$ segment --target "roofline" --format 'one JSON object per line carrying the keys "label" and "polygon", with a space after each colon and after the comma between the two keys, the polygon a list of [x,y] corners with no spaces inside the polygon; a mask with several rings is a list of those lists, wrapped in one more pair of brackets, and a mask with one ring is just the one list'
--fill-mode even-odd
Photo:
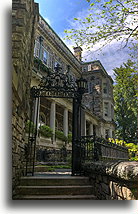
{"label": "roofline", "polygon": [[110,75],[109,76],[107,72],[101,63],[100,60],[91,61],[89,62],[85,62],[79,61],[67,46],[63,41],[58,35],[46,21],[39,12],[39,15],[42,19],[47,25],[50,29],[61,42],[64,46],[70,53],[75,60],[81,65],[79,66],[86,64],[88,64],[98,62],[101,66],[104,71],[111,80],[113,84],[113,80]]}
{"label": "roofline", "polygon": [[42,16],[43,15],[39,14],[40,16],[47,25],[58,38],[62,43],[65,47],[66,48],[67,48],[77,62],[79,62],[80,66],[81,65],[81,61],[79,61],[71,51],[66,45],[63,41],[58,35],[46,21]]}
{"label": "roofline", "polygon": [[93,61],[87,62],[82,62],[82,65],[93,63],[98,62],[103,70],[110,79],[111,79],[112,83],[114,83],[113,79],[112,78],[107,72],[100,61],[101,60],[97,60]]}

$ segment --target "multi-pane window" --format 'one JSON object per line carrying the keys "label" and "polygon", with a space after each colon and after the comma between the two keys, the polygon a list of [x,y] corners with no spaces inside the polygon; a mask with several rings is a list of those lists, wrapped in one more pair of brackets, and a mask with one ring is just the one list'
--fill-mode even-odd
{"label": "multi-pane window", "polygon": [[43,48],[42,55],[42,59],[44,63],[44,64],[48,65],[48,55],[49,55],[47,51]]}
{"label": "multi-pane window", "polygon": [[40,44],[36,39],[35,41],[35,45],[34,52],[34,56],[39,58],[40,56],[39,57],[40,49]]}
{"label": "multi-pane window", "polygon": [[109,105],[106,101],[104,104],[104,116],[109,116]]}

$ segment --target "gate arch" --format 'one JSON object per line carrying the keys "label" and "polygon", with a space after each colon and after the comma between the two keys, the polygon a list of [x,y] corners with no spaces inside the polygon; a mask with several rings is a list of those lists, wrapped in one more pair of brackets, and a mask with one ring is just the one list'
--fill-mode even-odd
{"label": "gate arch", "polygon": [[[79,174],[81,173],[80,157],[80,153],[78,147],[79,138],[81,137],[81,104],[82,94],[85,93],[86,89],[86,84],[87,82],[82,77],[78,80],[75,80],[70,74],[70,69],[69,65],[68,68],[67,72],[63,72],[62,69],[58,63],[53,72],[48,72],[48,74],[42,78],[41,83],[37,86],[33,86],[31,89],[31,96],[30,113],[31,111],[30,118],[30,124],[29,131],[28,142],[26,150],[26,175],[32,173],[30,174],[34,175],[35,160],[36,146],[36,142],[38,131],[38,123],[39,105],[40,99],[41,97],[56,98],[68,98],[73,99],[72,118],[72,175]],[[80,84],[82,81],[82,85]],[[33,122],[33,126],[32,124],[31,122]]]}

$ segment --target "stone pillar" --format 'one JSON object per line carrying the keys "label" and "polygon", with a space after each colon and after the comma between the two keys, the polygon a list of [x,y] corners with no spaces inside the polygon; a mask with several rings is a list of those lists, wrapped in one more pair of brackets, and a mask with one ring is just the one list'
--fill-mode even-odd
{"label": "stone pillar", "polygon": [[93,135],[93,124],[91,122],[89,129],[89,135]]}
{"label": "stone pillar", "polygon": [[55,139],[55,127],[56,113],[56,105],[55,101],[52,101],[51,105],[50,114],[50,127],[53,131],[53,142]]}
{"label": "stone pillar", "polygon": [[65,136],[68,136],[68,109],[66,108],[64,109],[63,122],[63,132]]}
{"label": "stone pillar", "polygon": [[[34,117],[34,123],[37,127],[38,130],[39,118],[40,104],[40,98],[36,98],[35,104]],[[36,125],[36,123],[37,123],[37,124]]]}
{"label": "stone pillar", "polygon": [[38,134],[39,124],[39,120],[40,106],[40,97],[39,97],[37,98],[36,99],[35,106],[34,119],[34,124],[36,124],[37,129],[37,133],[36,140],[38,145]]}
{"label": "stone pillar", "polygon": [[105,138],[105,137],[104,124],[102,122],[100,125],[100,134],[99,132],[100,136],[101,137]]}
{"label": "stone pillar", "polygon": [[112,138],[112,129],[110,127],[109,132],[109,138]]}

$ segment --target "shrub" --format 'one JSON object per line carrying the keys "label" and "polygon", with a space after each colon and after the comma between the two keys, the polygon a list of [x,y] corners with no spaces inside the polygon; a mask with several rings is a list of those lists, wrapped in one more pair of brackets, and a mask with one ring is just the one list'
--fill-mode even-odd
{"label": "shrub", "polygon": [[68,142],[72,142],[72,133],[69,133],[68,136]]}
{"label": "shrub", "polygon": [[62,131],[60,131],[56,130],[55,134],[56,138],[60,139],[61,140],[66,142],[68,139],[64,134]]}
{"label": "shrub", "polygon": [[39,58],[34,57],[34,63],[38,70],[39,69],[41,70],[39,71],[48,72],[46,73],[50,72],[50,70]]}
{"label": "shrub", "polygon": [[39,132],[42,136],[47,137],[52,137],[53,135],[53,131],[49,126],[43,125],[39,127]]}
{"label": "shrub", "polygon": [[128,148],[129,156],[129,160],[132,161],[138,161],[138,155],[137,157],[138,149],[138,145],[137,145],[133,143],[126,143],[125,141],[117,139],[109,138],[109,140],[110,142],[115,143],[119,145],[124,146]]}

